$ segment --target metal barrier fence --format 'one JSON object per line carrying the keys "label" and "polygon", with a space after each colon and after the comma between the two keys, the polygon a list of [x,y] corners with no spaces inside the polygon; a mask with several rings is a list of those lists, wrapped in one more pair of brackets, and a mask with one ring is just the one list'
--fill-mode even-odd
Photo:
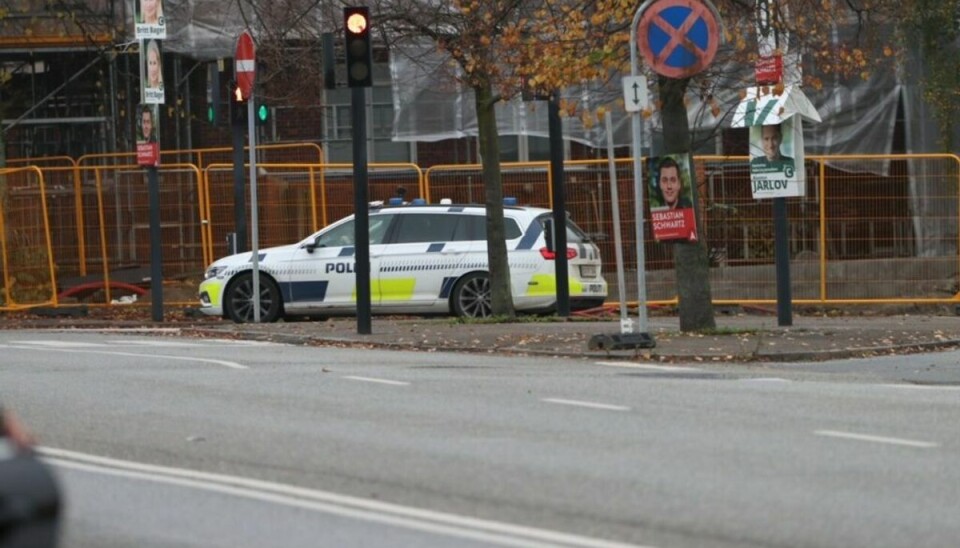
{"label": "metal barrier fence", "polygon": [[[957,302],[960,298],[957,275],[960,270],[960,158],[953,155],[808,156],[806,198],[788,198],[793,299],[796,304]],[[46,302],[107,304],[149,283],[149,207],[144,169],[130,164],[113,165],[127,157],[85,157],[74,165],[61,159],[38,167],[3,170],[6,194],[1,212],[5,243],[3,270],[5,309]],[[773,303],[776,299],[773,241],[772,201],[751,198],[747,157],[700,156],[695,158],[702,223],[699,231],[710,249],[712,294],[717,304]],[[234,230],[234,184],[232,163],[161,165],[161,217],[165,281],[182,281],[181,293],[164,299],[169,303],[194,303],[192,294],[207,264],[228,253],[226,235]],[[292,243],[353,212],[352,165],[296,162],[258,163],[259,247]],[[424,172],[414,164],[370,164],[370,200],[387,200],[403,189],[406,201],[422,197],[433,203],[447,197],[456,203],[481,203],[485,196],[480,165],[434,166]],[[600,247],[611,291],[616,291],[609,167],[605,159],[566,162],[566,205],[572,217]],[[517,197],[520,204],[552,207],[549,162],[503,164],[503,195]],[[632,161],[628,158],[614,162],[619,194],[628,302],[636,292],[636,250]],[[654,242],[649,224],[645,222],[647,290],[651,303],[676,303],[673,256],[673,244]],[[278,149],[277,154],[301,154],[315,145]],[[46,275],[36,272],[44,258],[57,266]],[[27,279],[48,280],[26,292]],[[204,163],[218,156],[219,149],[202,153]]]}
{"label": "metal barrier fence", "polygon": [[[258,164],[258,187],[259,247],[266,247],[296,242],[330,223],[354,213],[352,165],[348,164]],[[235,230],[233,164],[213,164],[204,169],[204,198],[203,221],[210,244],[210,260],[228,254],[227,235]],[[370,164],[368,178],[370,199],[386,201],[397,194],[398,188],[403,187],[406,200],[423,197],[423,174],[416,164],[393,164]],[[250,219],[250,200],[245,198],[246,214]]]}
{"label": "metal barrier fence", "polygon": [[48,223],[47,190],[41,170],[34,166],[15,168],[0,168],[0,256],[2,268],[2,292],[0,296],[0,309],[13,310],[42,305],[56,305],[55,275],[50,243],[51,230]]}
{"label": "metal barrier fence", "polygon": [[[280,143],[276,144],[256,145],[257,163],[323,163],[323,155],[321,147],[314,143]],[[194,164],[202,168],[215,163],[233,163],[233,147],[218,147],[216,148],[172,150],[161,150],[161,164]],[[77,159],[74,165],[86,166],[90,165],[129,164],[136,162],[136,152],[123,152],[119,153],[102,153],[85,155]],[[244,147],[243,159],[246,159],[249,147]]]}

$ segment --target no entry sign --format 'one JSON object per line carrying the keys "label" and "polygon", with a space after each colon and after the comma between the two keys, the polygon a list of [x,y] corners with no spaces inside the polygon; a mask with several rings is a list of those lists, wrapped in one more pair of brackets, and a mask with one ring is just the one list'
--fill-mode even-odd
{"label": "no entry sign", "polygon": [[661,0],[654,3],[646,9],[638,23],[637,34],[638,49],[648,65],[657,73],[670,78],[687,78],[700,72],[712,62],[717,52],[720,37],[716,18],[713,11],[704,3],[698,0]]}
{"label": "no entry sign", "polygon": [[255,78],[255,49],[252,37],[246,30],[238,36],[236,48],[235,57],[235,78],[242,97],[242,101],[247,101],[252,94]]}

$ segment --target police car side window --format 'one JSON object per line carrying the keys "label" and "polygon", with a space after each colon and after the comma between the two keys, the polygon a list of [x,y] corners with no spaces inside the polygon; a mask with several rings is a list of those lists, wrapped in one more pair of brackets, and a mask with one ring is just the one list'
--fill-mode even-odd
{"label": "police car side window", "polygon": [[458,215],[442,214],[408,214],[400,216],[400,221],[394,243],[447,242],[453,240],[458,221]]}
{"label": "police car side window", "polygon": [[[336,247],[351,246],[355,245],[355,222],[351,220],[335,227],[317,237],[315,246],[319,247]],[[369,244],[374,245],[383,243],[393,215],[376,215],[369,218]]]}
{"label": "police car side window", "polygon": [[[477,215],[465,216],[464,222],[468,227],[465,231],[470,235],[468,239],[486,241],[486,217]],[[515,220],[508,217],[504,219],[505,239],[510,240],[518,238],[522,236],[522,232],[519,226]]]}
{"label": "police car side window", "polygon": [[354,244],[354,221],[351,220],[335,227],[317,237],[315,243],[316,247],[335,247],[350,246]]}

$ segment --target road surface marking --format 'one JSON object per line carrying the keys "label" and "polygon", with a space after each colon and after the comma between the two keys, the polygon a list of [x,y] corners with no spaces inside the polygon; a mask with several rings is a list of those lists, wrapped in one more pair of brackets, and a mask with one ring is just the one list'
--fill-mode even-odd
{"label": "road surface marking", "polygon": [[69,349],[31,346],[10,346],[10,348],[25,350],[56,352],[84,353],[119,356],[163,359],[177,361],[189,361],[214,364],[235,369],[248,369],[250,368],[238,363],[230,361],[204,358],[186,357],[157,354],[143,354],[124,352],[118,352],[102,350],[85,350],[74,348]]}
{"label": "road surface marking", "polygon": [[954,385],[919,384],[912,384],[907,383],[903,384],[882,384],[881,387],[906,389],[923,390],[935,390],[956,391],[960,391],[960,386]]}
{"label": "road surface marking", "polygon": [[357,381],[383,384],[401,386],[407,386],[411,384],[408,382],[398,381],[383,379],[366,377],[358,376],[344,376],[343,378]]}
{"label": "road surface marking", "polygon": [[596,364],[601,366],[616,367],[656,371],[683,372],[701,372],[702,369],[692,367],[670,366],[646,364],[642,364],[633,362],[617,362],[597,361]]}
{"label": "road surface marking", "polygon": [[38,451],[46,461],[55,466],[199,489],[327,513],[335,515],[460,538],[472,539],[504,546],[531,547],[564,546],[594,548],[653,548],[531,527],[500,522],[441,512],[261,480],[125,461],[50,447],[37,447]]}
{"label": "road surface marking", "polygon": [[937,443],[879,436],[828,430],[817,430],[814,434],[823,436],[850,439],[860,441],[898,445],[921,448],[932,448],[940,446]]}
{"label": "road surface marking", "polygon": [[45,340],[16,340],[14,341],[10,341],[10,344],[17,344],[48,348],[101,348],[109,345],[105,343],[95,343],[75,341]]}
{"label": "road surface marking", "polygon": [[600,403],[572,400],[552,398],[541,399],[542,402],[590,408],[597,409],[619,411],[630,411],[630,407]]}

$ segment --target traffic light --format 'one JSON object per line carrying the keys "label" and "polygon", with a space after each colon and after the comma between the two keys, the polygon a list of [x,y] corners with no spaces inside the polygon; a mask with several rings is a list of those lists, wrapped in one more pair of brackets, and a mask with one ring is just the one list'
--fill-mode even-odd
{"label": "traffic light", "polygon": [[329,90],[336,89],[336,74],[335,67],[336,65],[334,47],[334,37],[333,33],[322,33],[322,63],[324,87]]}
{"label": "traffic light", "polygon": [[217,61],[208,63],[207,69],[207,82],[206,97],[207,101],[206,118],[208,122],[215,126],[219,125],[220,121],[221,101],[221,92],[219,75],[220,71]]}
{"label": "traffic light", "polygon": [[246,128],[248,120],[247,109],[248,111],[247,103],[243,99],[243,95],[236,81],[231,80],[229,87],[230,95],[228,103],[231,125]]}
{"label": "traffic light", "polygon": [[269,124],[271,114],[271,110],[266,103],[258,100],[255,106],[255,121],[257,125],[262,126]]}
{"label": "traffic light", "polygon": [[348,84],[349,87],[372,87],[372,51],[370,39],[370,30],[369,9],[365,7],[345,7],[344,13],[345,47],[346,52]]}

